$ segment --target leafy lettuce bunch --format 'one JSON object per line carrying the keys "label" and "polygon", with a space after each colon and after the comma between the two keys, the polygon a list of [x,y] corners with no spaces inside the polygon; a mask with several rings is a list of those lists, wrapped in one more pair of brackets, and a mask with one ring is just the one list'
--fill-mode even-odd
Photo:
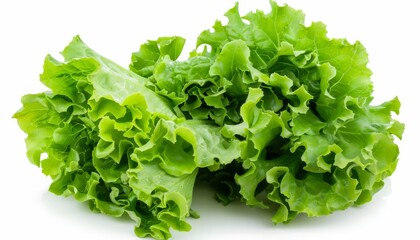
{"label": "leafy lettuce bunch", "polygon": [[167,239],[171,237],[170,230],[189,231],[188,216],[197,217],[196,213],[190,209],[194,185],[197,180],[206,182],[214,187],[217,199],[226,204],[239,199],[249,205],[273,210],[273,223],[288,222],[301,212],[310,216],[319,216],[368,202],[383,185],[383,180],[394,172],[397,165],[399,150],[394,138],[402,138],[404,125],[392,117],[399,112],[400,103],[397,98],[376,106],[371,105],[373,98],[366,49],[358,42],[352,44],[343,39],[328,39],[325,25],[319,22],[305,27],[303,13],[288,6],[279,6],[271,0],[271,13],[257,11],[241,16],[237,5],[226,13],[228,24],[216,21],[212,31],[206,30],[197,38],[197,47],[186,61],[177,60],[186,41],[180,37],[164,37],[143,44],[138,52],[133,53],[129,70],[121,67],[92,50],[77,37],[63,51],[63,63],[47,55],[40,81],[50,88],[49,92],[25,95],[22,99],[23,107],[14,115],[23,131],[28,134],[26,141],[28,159],[54,180],[49,190],[57,195],[72,196],[78,201],[87,202],[92,210],[117,217],[127,214],[136,222],[135,232],[138,237],[150,236],[156,239]]}
{"label": "leafy lettuce bunch", "polygon": [[99,55],[84,44],[79,37],[75,37],[62,53],[65,61],[61,63],[50,56],[46,57],[41,81],[52,91],[43,93],[26,95],[22,98],[23,108],[14,115],[23,131],[28,134],[26,141],[28,158],[34,164],[42,167],[43,173],[51,177],[53,181],[49,190],[57,195],[72,196],[79,201],[88,202],[91,210],[117,217],[127,214],[136,222],[135,232],[139,237],[148,236],[158,239],[166,239],[170,237],[169,228],[184,231],[191,229],[185,218],[191,214],[190,208],[194,183],[199,168],[211,167],[216,170],[222,164],[226,164],[240,156],[239,140],[225,138],[219,134],[221,127],[214,126],[203,120],[185,120],[176,116],[169,102],[146,87],[147,80],[121,67]]}
{"label": "leafy lettuce bunch", "polygon": [[133,54],[131,69],[138,74],[149,78],[155,92],[171,100],[179,114],[189,119],[210,119],[217,125],[223,126],[221,134],[226,137],[241,140],[241,157],[235,160],[234,164],[217,171],[202,171],[201,177],[215,185],[218,199],[226,203],[239,197],[248,204],[265,208],[276,205],[278,210],[273,218],[274,223],[289,221],[299,213],[317,216],[326,214],[371,200],[373,194],[383,186],[383,179],[391,175],[397,164],[398,148],[394,141],[395,137],[401,138],[404,126],[392,118],[392,113],[398,113],[400,105],[397,97],[378,106],[371,106],[372,95],[371,71],[367,68],[368,58],[366,51],[360,42],[351,44],[344,39],[328,39],[325,24],[317,22],[308,27],[304,26],[304,14],[287,6],[279,6],[272,0],[272,11],[267,14],[259,11],[240,16],[237,5],[225,14],[229,21],[225,26],[219,20],[214,24],[213,31],[207,30],[201,33],[197,41],[197,46],[205,45],[202,53],[193,52],[187,61],[176,61],[182,40],[178,38],[162,38],[143,45],[138,53]]}

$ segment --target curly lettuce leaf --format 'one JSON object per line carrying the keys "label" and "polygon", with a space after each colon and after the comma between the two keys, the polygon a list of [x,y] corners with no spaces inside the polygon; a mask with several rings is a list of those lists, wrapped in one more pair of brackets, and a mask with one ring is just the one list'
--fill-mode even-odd
{"label": "curly lettuce leaf", "polygon": [[132,54],[131,63],[129,67],[131,71],[132,71],[144,77],[150,77],[154,71],[155,65],[161,56],[168,56],[172,60],[176,60],[180,55],[182,51],[183,47],[185,43],[185,39],[181,37],[177,36],[171,37],[161,37],[154,41],[149,40],[146,44],[141,45],[139,51]]}
{"label": "curly lettuce leaf", "polygon": [[160,166],[169,174],[176,176],[180,176],[186,174],[192,174],[198,168],[211,168],[215,170],[222,165],[226,165],[230,163],[235,159],[240,157],[240,144],[238,140],[232,139],[225,139],[219,133],[221,129],[216,126],[212,126],[206,122],[197,120],[184,121],[178,124],[161,120],[155,130],[150,141],[145,145],[135,149],[133,157],[141,162],[150,161],[156,159],[161,161]]}

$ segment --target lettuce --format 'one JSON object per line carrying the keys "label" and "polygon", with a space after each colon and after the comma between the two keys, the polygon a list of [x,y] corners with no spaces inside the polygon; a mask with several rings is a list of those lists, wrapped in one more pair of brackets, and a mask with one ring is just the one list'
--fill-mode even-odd
{"label": "lettuce", "polygon": [[[171,100],[179,115],[187,118],[212,120],[215,125],[223,126],[222,133],[225,137],[241,140],[241,158],[234,160],[242,167],[226,168],[216,171],[206,171],[201,178],[216,186],[218,200],[227,203],[236,199],[242,199],[246,204],[266,208],[276,206],[277,212],[272,219],[274,223],[291,221],[299,212],[315,217],[370,201],[372,197],[383,185],[383,179],[391,175],[396,167],[398,159],[398,147],[394,142],[395,136],[401,139],[404,125],[392,118],[393,114],[398,114],[400,105],[398,97],[377,106],[371,106],[373,86],[370,80],[371,72],[367,67],[368,56],[361,42],[350,43],[344,39],[328,39],[325,24],[318,22],[305,27],[304,14],[287,6],[279,6],[271,0],[272,11],[268,14],[258,11],[240,17],[238,3],[224,15],[229,19],[226,25],[217,20],[212,30],[203,31],[198,38],[197,47],[204,46],[203,52],[192,51],[190,58],[185,61],[178,61],[156,48],[152,74],[147,76],[154,85],[155,92]],[[138,73],[147,66],[135,64],[146,60],[135,52],[130,68]],[[168,44],[167,38],[157,40],[154,45]],[[177,37],[173,37],[171,50],[177,46]],[[139,49],[150,49],[149,43]],[[221,178],[224,186],[214,180]]]}
{"label": "lettuce", "polygon": [[227,164],[240,155],[239,140],[225,138],[218,134],[221,127],[211,126],[205,121],[177,118],[170,102],[146,87],[147,80],[119,66],[96,53],[84,44],[79,37],[75,37],[62,53],[66,62],[60,62],[49,56],[45,59],[44,68],[41,80],[52,91],[38,94],[27,95],[22,98],[23,107],[14,115],[23,131],[29,135],[26,140],[28,158],[34,164],[42,167],[44,173],[54,179],[49,190],[57,195],[72,196],[79,201],[87,201],[92,210],[117,217],[127,214],[136,222],[135,232],[139,237],[150,236],[157,239],[166,239],[170,237],[169,228],[184,231],[191,229],[185,218],[189,216],[195,178],[199,168],[210,167],[217,169],[223,164]]}
{"label": "lettuce", "polygon": [[134,232],[137,236],[167,239],[171,237],[170,229],[181,231],[191,230],[186,218],[199,216],[190,208],[195,181],[205,181],[215,188],[216,199],[226,204],[239,199],[248,205],[272,210],[272,223],[289,222],[299,214],[318,216],[368,202],[384,184],[384,179],[392,175],[397,166],[399,150],[394,138],[402,138],[404,125],[393,118],[399,111],[400,103],[398,97],[379,105],[371,105],[373,88],[366,50],[360,42],[350,43],[344,39],[328,39],[325,24],[319,22],[304,26],[304,14],[288,6],[279,6],[271,0],[271,13],[257,11],[240,17],[238,4],[227,12],[228,24],[216,21],[212,30],[202,31],[197,40],[197,47],[185,61],[178,60],[185,42],[181,36],[165,37],[145,43],[134,53],[128,70],[90,49],[77,35],[62,53],[64,62],[47,55],[40,81],[51,91],[21,97],[23,106],[14,116],[25,133],[28,159],[53,179],[49,191],[57,195],[72,196],[79,201],[88,203],[91,210],[116,217],[127,215],[135,222]]}

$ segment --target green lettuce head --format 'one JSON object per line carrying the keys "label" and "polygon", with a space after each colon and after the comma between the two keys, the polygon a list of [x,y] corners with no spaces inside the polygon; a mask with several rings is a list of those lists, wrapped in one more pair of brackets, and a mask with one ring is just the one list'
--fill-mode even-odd
{"label": "green lettuce head", "polygon": [[393,118],[399,111],[400,103],[397,97],[379,105],[372,105],[373,89],[366,50],[360,42],[352,44],[344,39],[328,39],[325,24],[319,23],[304,26],[304,14],[288,6],[279,6],[271,0],[271,12],[256,11],[243,16],[239,15],[238,4],[226,13],[227,24],[216,21],[213,30],[202,31],[197,40],[197,47],[185,61],[177,60],[186,41],[180,37],[163,37],[143,44],[138,52],[133,53],[129,71],[92,50],[77,35],[62,53],[64,61],[59,61],[48,55],[45,60],[41,81],[51,91],[35,94],[28,94],[22,98],[23,106],[14,116],[25,133],[28,159],[53,180],[49,190],[57,195],[72,196],[78,201],[87,202],[93,211],[117,217],[128,214],[135,223],[134,230],[137,236],[167,239],[171,237],[170,230],[189,231],[188,217],[198,217],[191,209],[193,189],[197,180],[206,182],[215,188],[216,198],[226,204],[239,199],[249,205],[273,210],[273,223],[288,222],[301,213],[311,216],[325,215],[370,201],[375,193],[383,187],[385,178],[389,177],[396,169],[399,151],[396,141],[402,138],[404,125]]}

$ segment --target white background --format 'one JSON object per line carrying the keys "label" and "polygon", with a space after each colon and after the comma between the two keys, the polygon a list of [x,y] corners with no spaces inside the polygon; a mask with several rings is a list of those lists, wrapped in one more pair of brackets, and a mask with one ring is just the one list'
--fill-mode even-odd
{"label": "white background", "polygon": [[[26,159],[24,141],[25,136],[11,117],[20,106],[20,97],[25,94],[44,91],[45,87],[39,81],[38,75],[42,72],[43,58],[49,53],[56,56],[78,33],[86,43],[98,52],[124,66],[128,66],[132,52],[138,50],[139,45],[147,40],[163,36],[179,35],[187,38],[185,54],[193,48],[196,38],[201,31],[210,28],[216,19],[224,19],[223,14],[234,5],[234,0],[105,1],[79,0],[68,1],[24,0],[0,1],[0,140],[1,155],[0,162],[0,239],[120,239],[137,239],[133,232],[134,223],[127,219],[117,219],[89,212],[87,206],[69,198],[58,197],[48,192],[48,187],[51,181]],[[308,24],[313,21],[321,21],[326,24],[330,37],[345,37],[351,42],[359,39],[368,50],[375,89],[374,94],[376,104],[398,95],[402,103],[401,113],[398,119],[407,125],[400,147],[400,161],[396,172],[387,180],[384,189],[374,197],[373,201],[361,207],[355,207],[323,217],[311,218],[300,216],[291,224],[272,226],[271,213],[237,204],[224,207],[213,200],[211,192],[205,189],[196,189],[193,201],[193,208],[201,213],[201,219],[191,220],[192,230],[187,233],[173,232],[173,240],[186,239],[285,239],[389,239],[407,236],[411,239],[419,239],[419,182],[420,176],[419,141],[419,100],[420,40],[418,36],[420,19],[416,1],[358,1],[317,0],[279,1],[280,4],[285,3],[306,13]],[[255,1],[239,0],[242,14],[256,9],[269,10],[269,0]]]}

